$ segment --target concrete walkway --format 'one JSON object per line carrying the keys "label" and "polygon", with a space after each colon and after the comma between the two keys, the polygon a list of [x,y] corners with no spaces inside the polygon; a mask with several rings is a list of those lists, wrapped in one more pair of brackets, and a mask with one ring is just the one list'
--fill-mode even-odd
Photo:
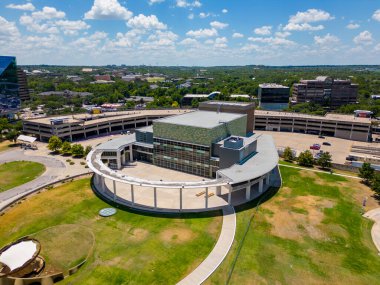
{"label": "concrete walkway", "polygon": [[178,285],[196,285],[201,284],[217,269],[224,259],[229,251],[233,243],[236,229],[236,215],[233,207],[227,206],[222,209],[223,211],[223,222],[220,236],[215,246],[211,252],[203,262],[191,273],[179,282]]}
{"label": "concrete walkway", "polygon": [[[318,170],[310,168],[301,167],[289,165],[279,164],[280,167],[285,167],[297,169],[311,171],[311,172],[315,172],[329,174],[331,174],[330,173],[326,171]],[[348,178],[359,179],[359,180],[362,179],[356,176],[347,175],[343,174],[336,173],[332,173],[331,175],[334,175]]]}
{"label": "concrete walkway", "polygon": [[380,255],[380,208],[376,208],[376,209],[371,210],[364,214],[363,216],[372,220],[375,221],[375,222],[371,230],[371,233],[372,239]]}

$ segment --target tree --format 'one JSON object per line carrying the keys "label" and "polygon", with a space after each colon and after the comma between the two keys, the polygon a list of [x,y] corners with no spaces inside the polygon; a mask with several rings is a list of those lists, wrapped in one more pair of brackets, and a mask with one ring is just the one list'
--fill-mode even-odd
{"label": "tree", "polygon": [[6,135],[6,138],[11,141],[14,142],[16,142],[16,140],[20,133],[19,132],[19,131],[12,129],[14,130],[10,130]]}
{"label": "tree", "polygon": [[373,178],[371,182],[371,186],[372,190],[374,190],[378,196],[379,194],[380,196],[380,175],[379,173],[375,173]]}
{"label": "tree", "polygon": [[84,151],[84,156],[87,156],[90,152],[92,149],[92,147],[90,146],[86,146],[85,150]]}
{"label": "tree", "polygon": [[82,157],[84,154],[84,149],[82,145],[78,144],[74,144],[71,148],[72,155],[75,157]]}
{"label": "tree", "polygon": [[312,153],[308,150],[305,151],[300,153],[299,157],[298,158],[298,164],[301,166],[312,167],[314,164],[314,159]]}
{"label": "tree", "polygon": [[286,147],[284,151],[283,156],[285,161],[291,162],[295,159],[294,158],[293,152],[290,147]]}
{"label": "tree", "polygon": [[330,153],[328,152],[323,152],[317,161],[317,164],[323,168],[321,169],[330,169],[332,164],[331,165],[332,159],[332,157]]}
{"label": "tree", "polygon": [[375,173],[374,168],[372,168],[370,163],[366,163],[366,162],[362,164],[361,168],[359,168],[359,176],[365,184],[369,185],[371,180],[373,180],[374,176]]}
{"label": "tree", "polygon": [[62,144],[61,148],[61,152],[64,154],[69,154],[71,150],[71,146],[70,142],[66,141]]}
{"label": "tree", "polygon": [[56,152],[60,149],[62,145],[62,141],[59,137],[55,136],[52,136],[49,140],[48,145],[48,149],[54,152]]}

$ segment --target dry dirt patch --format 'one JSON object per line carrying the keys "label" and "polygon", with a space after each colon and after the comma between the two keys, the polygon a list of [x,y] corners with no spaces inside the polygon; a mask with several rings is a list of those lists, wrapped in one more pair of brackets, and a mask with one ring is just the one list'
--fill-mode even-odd
{"label": "dry dirt patch", "polygon": [[181,228],[170,228],[165,230],[160,233],[160,238],[165,242],[171,242],[176,243],[178,244],[187,242],[192,240],[197,236],[194,232],[189,229]]}
{"label": "dry dirt patch", "polygon": [[144,240],[148,237],[149,233],[149,231],[145,229],[140,228],[136,228],[131,231],[129,239],[131,241],[139,242]]}
{"label": "dry dirt patch", "polygon": [[[302,238],[307,236],[316,239],[324,239],[324,234],[319,227],[324,217],[323,208],[330,208],[334,206],[334,202],[333,201],[315,196],[307,195],[309,196],[300,196],[296,198],[286,199],[279,205],[272,205],[270,209],[274,214],[270,217],[267,218],[272,225],[271,233],[282,238],[296,240],[302,240]],[[292,208],[304,209],[305,213],[301,213],[292,211]]]}

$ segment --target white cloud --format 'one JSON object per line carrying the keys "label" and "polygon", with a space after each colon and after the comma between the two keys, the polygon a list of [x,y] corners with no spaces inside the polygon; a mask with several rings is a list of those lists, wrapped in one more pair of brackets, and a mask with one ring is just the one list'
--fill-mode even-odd
{"label": "white cloud", "polygon": [[148,3],[150,5],[152,5],[164,2],[166,0],[149,0]]}
{"label": "white cloud", "polygon": [[374,49],[376,51],[380,51],[380,44],[377,44]]}
{"label": "white cloud", "polygon": [[198,8],[202,6],[202,4],[201,2],[197,0],[192,2],[189,2],[185,0],[177,0],[176,2],[176,6],[182,8]]}
{"label": "white cloud", "polygon": [[269,35],[271,34],[272,26],[264,26],[254,29],[254,33],[258,35]]}
{"label": "white cloud", "polygon": [[210,25],[212,28],[219,29],[223,29],[229,26],[229,24],[216,21],[214,21],[210,23]]}
{"label": "white cloud", "polygon": [[185,39],[178,43],[181,45],[190,46],[199,44],[200,43],[196,40],[192,38],[185,38]]}
{"label": "white cloud", "polygon": [[115,40],[108,44],[112,47],[123,47],[121,48],[127,47],[131,47],[135,45],[140,42],[141,38],[141,31],[135,30],[131,29],[133,30],[131,30],[124,34],[119,32],[119,33],[116,34],[116,40]]}
{"label": "white cloud", "polygon": [[324,26],[322,25],[313,26],[307,23],[298,24],[294,23],[288,23],[284,28],[285,31],[314,31],[323,30],[324,28]]}
{"label": "white cloud", "polygon": [[325,37],[319,36],[314,36],[314,42],[319,45],[331,45],[338,44],[340,42],[339,38],[329,33],[324,36]]}
{"label": "white cloud", "polygon": [[188,15],[188,19],[193,20],[194,18],[194,14],[192,13]]}
{"label": "white cloud", "polygon": [[36,19],[32,16],[24,15],[22,16],[21,16],[19,20],[21,25],[25,26],[29,31],[33,32],[54,34],[59,33],[59,30],[53,22],[45,23],[41,23],[41,21],[42,20]]}
{"label": "white cloud", "polygon": [[282,32],[276,32],[275,35],[276,37],[285,38],[291,35],[291,33],[286,31]]}
{"label": "white cloud", "polygon": [[355,23],[349,23],[346,27],[346,28],[351,30],[356,29],[357,29],[361,26],[359,24]]}
{"label": "white cloud", "polygon": [[60,20],[55,23],[55,24],[62,29],[63,33],[66,35],[77,35],[79,31],[89,29],[90,27],[87,23],[81,20],[74,21],[64,20]]}
{"label": "white cloud", "polygon": [[0,33],[0,40],[8,40],[11,38],[16,37],[20,35],[19,31],[15,23],[7,21],[6,19],[0,16],[0,28],[1,26]]}
{"label": "white cloud", "polygon": [[228,13],[228,10],[226,9],[222,9],[222,13],[224,14]]}
{"label": "white cloud", "polygon": [[253,51],[257,51],[261,50],[260,46],[253,44],[248,44],[244,45],[241,49],[241,51],[249,52]]}
{"label": "white cloud", "polygon": [[263,43],[276,46],[280,45],[289,46],[295,45],[295,42],[292,41],[284,38],[274,37],[249,37],[248,40],[254,42]]}
{"label": "white cloud", "polygon": [[186,33],[186,35],[191,37],[200,38],[213,37],[218,35],[218,33],[216,29],[215,28],[209,29],[205,28],[207,29],[191,30]]}
{"label": "white cloud", "polygon": [[24,4],[19,4],[21,5],[14,4],[10,4],[5,7],[7,8],[20,10],[27,11],[33,11],[35,10],[35,6],[31,3],[26,3]]}
{"label": "white cloud", "polygon": [[120,19],[127,20],[131,18],[133,14],[133,13],[126,8],[121,5],[118,0],[95,0],[93,5],[90,11],[86,12],[84,18],[87,19]]}
{"label": "white cloud", "polygon": [[324,29],[324,25],[320,25],[314,26],[309,23],[331,20],[335,18],[332,16],[327,12],[322,10],[316,9],[308,9],[307,11],[303,12],[299,12],[298,11],[296,15],[291,15],[288,23],[283,29],[285,31],[315,31]]}
{"label": "white cloud", "polygon": [[242,38],[245,36],[243,34],[235,32],[236,33],[233,33],[232,37],[235,38]]}
{"label": "white cloud", "polygon": [[227,48],[227,43],[228,41],[226,37],[218,37],[220,38],[216,38],[214,43],[214,47],[217,48]]}
{"label": "white cloud", "polygon": [[368,31],[363,31],[353,39],[354,43],[358,45],[371,45],[373,42],[372,34]]}
{"label": "white cloud", "polygon": [[199,17],[203,19],[204,18],[206,18],[210,16],[212,14],[208,13],[202,12],[200,14],[199,12]]}
{"label": "white cloud", "polygon": [[379,9],[377,10],[376,10],[372,16],[372,20],[373,19],[380,22],[380,9]]}
{"label": "white cloud", "polygon": [[158,30],[155,34],[149,36],[148,38],[149,44],[159,46],[170,46],[174,45],[176,40],[178,39],[178,35],[170,31],[162,31]]}
{"label": "white cloud", "polygon": [[167,25],[159,21],[157,17],[154,15],[146,16],[142,14],[139,14],[139,15],[132,18],[127,22],[127,26],[128,26],[134,29],[141,29],[148,30],[155,29],[162,30],[167,28]]}
{"label": "white cloud", "polygon": [[325,21],[335,19],[327,12],[322,10],[316,9],[308,9],[307,11],[303,12],[297,12],[297,14],[296,15],[292,15],[289,20],[289,23],[301,24],[302,23],[310,23],[314,22]]}
{"label": "white cloud", "polygon": [[78,39],[73,42],[71,42],[71,44],[76,50],[85,51],[89,52],[90,51],[98,50],[99,48],[100,43],[108,37],[107,33],[99,31],[96,31],[95,33],[86,37],[82,37]]}
{"label": "white cloud", "polygon": [[64,18],[66,16],[65,12],[57,10],[57,9],[53,7],[49,7],[45,6],[41,11],[33,12],[32,15],[33,19],[38,20],[47,20]]}

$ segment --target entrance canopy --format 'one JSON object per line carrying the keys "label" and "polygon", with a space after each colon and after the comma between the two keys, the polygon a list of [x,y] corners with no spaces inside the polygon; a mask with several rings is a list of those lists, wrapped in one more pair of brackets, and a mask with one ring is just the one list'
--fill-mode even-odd
{"label": "entrance canopy", "polygon": [[24,135],[20,135],[17,137],[17,141],[21,142],[22,143],[27,143],[31,144],[35,142],[37,138],[29,136]]}

